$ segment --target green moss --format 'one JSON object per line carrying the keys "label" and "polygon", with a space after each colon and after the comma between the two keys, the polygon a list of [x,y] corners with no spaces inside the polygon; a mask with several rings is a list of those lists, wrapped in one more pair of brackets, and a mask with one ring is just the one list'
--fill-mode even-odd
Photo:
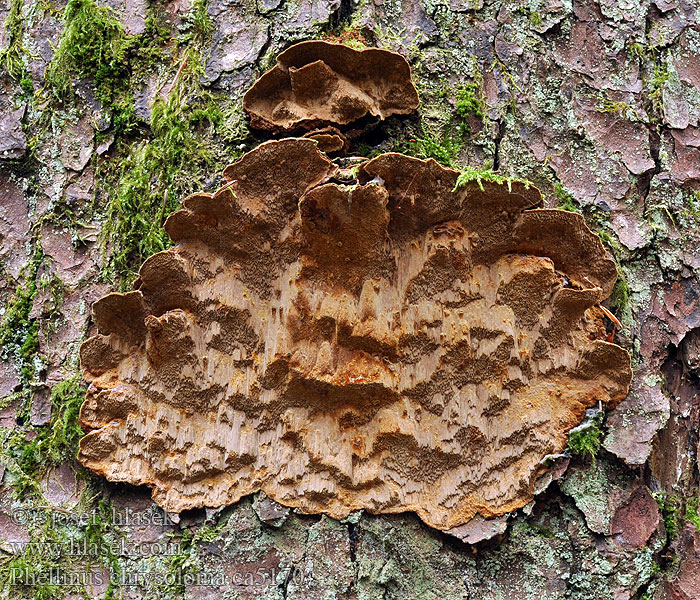
{"label": "green moss", "polygon": [[589,228],[597,234],[603,243],[612,253],[618,264],[623,253],[623,249],[616,236],[613,229],[610,224],[610,215],[608,212],[601,210],[596,207],[588,207],[587,217],[586,218]]}
{"label": "green moss", "polygon": [[578,205],[574,197],[561,183],[556,182],[554,190],[557,201],[557,208],[572,212],[582,213],[581,209]]}
{"label": "green moss", "polygon": [[[435,85],[418,79],[416,84],[421,96],[421,119],[417,125],[409,127],[409,134],[398,135],[405,139],[394,146],[394,150],[423,159],[431,158],[443,165],[454,168],[459,168],[458,157],[466,143],[476,143],[474,138],[464,139],[473,134],[472,127],[475,118],[485,122],[487,107],[482,90],[482,79],[476,66],[474,66],[474,82],[465,83],[456,89],[446,85]],[[422,69],[419,62],[413,69],[418,72]]]}
{"label": "green moss", "polygon": [[431,158],[443,165],[453,168],[459,168],[459,155],[468,144],[484,145],[484,140],[487,136],[485,131],[475,132],[471,129],[479,119],[483,124],[487,119],[487,105],[484,98],[481,67],[474,58],[471,70],[473,81],[463,84],[456,88],[439,81],[433,81],[428,73],[432,72],[432,68],[424,67],[419,57],[413,67],[416,78],[416,86],[421,97],[420,118],[419,123],[410,123],[405,131],[397,131],[394,135],[402,140],[393,146],[393,150],[423,159]]}
{"label": "green moss", "polygon": [[362,50],[368,47],[361,28],[358,24],[345,24],[339,23],[336,25],[329,24],[331,29],[321,37],[329,42],[340,43],[357,50]]}
{"label": "green moss", "polygon": [[596,108],[598,112],[605,114],[613,114],[631,120],[644,121],[641,114],[630,104],[625,102],[612,100],[606,96],[602,95]]}
{"label": "green moss", "polygon": [[69,0],[63,14],[65,25],[55,53],[46,71],[46,82],[53,87],[56,94],[62,99],[72,94],[72,77],[87,78],[94,80],[98,98],[103,102],[111,101],[115,86],[119,86],[121,81],[128,79],[127,53],[129,48],[129,42],[121,24],[109,8],[99,6],[92,0]]}
{"label": "green moss", "polygon": [[110,569],[110,579],[103,600],[115,600],[123,595],[117,595],[114,575],[122,572],[119,560],[119,554],[115,550],[114,539],[125,536],[117,531],[113,520],[114,506],[102,497],[97,502],[84,529],[83,536],[86,547],[99,549],[99,555],[103,565]]}
{"label": "green moss", "polygon": [[498,69],[498,75],[502,80],[503,84],[507,87],[510,97],[509,108],[512,115],[517,115],[516,96],[516,92],[524,93],[522,89],[517,82],[516,76],[511,73],[506,64],[496,57],[489,70],[495,73],[495,70]]}
{"label": "green moss", "polygon": [[630,299],[630,288],[624,273],[618,266],[618,277],[615,283],[610,299],[610,304],[613,312],[617,314],[621,322],[626,325],[633,325],[634,317],[632,311],[632,307]]}
{"label": "green moss", "polygon": [[192,556],[195,551],[195,546],[192,535],[186,530],[181,533],[170,535],[171,539],[176,539],[178,544],[179,552],[170,556],[167,564],[166,571],[170,576],[166,578],[168,582],[163,589],[158,590],[160,594],[165,597],[172,597],[176,596],[181,597],[185,591],[185,587],[183,581],[183,574],[188,571],[191,564]]}
{"label": "green moss", "polygon": [[680,233],[683,242],[690,242],[693,233],[700,224],[700,192],[688,190],[679,190],[677,194],[666,198],[662,201],[647,205],[645,213],[651,230],[664,238],[667,234],[666,220]]}
{"label": "green moss", "polygon": [[612,250],[615,256],[618,256],[621,250],[620,244],[614,236],[608,231],[604,229],[598,229],[596,232],[601,240],[608,248]]}
{"label": "green moss", "polygon": [[653,61],[652,74],[648,81],[649,92],[648,97],[659,116],[663,113],[663,91],[667,83],[671,77],[668,67],[660,57],[655,56],[651,57]]}
{"label": "green moss", "polygon": [[0,581],[5,589],[12,589],[13,593],[18,594],[23,590],[32,595],[14,596],[23,598],[30,597],[34,600],[59,600],[64,597],[67,590],[57,581],[57,569],[56,558],[49,553],[30,545],[18,555],[11,558],[3,567],[3,575],[0,575]]}
{"label": "green moss", "polygon": [[11,0],[8,14],[5,21],[4,26],[7,38],[7,47],[0,51],[0,64],[12,79],[22,82],[22,87],[24,91],[31,91],[31,81],[26,74],[26,58],[27,52],[23,45],[22,38],[24,21],[25,21],[22,10],[24,4],[23,0]]}
{"label": "green moss", "polygon": [[63,317],[61,310],[66,289],[64,282],[54,274],[50,275],[42,275],[38,283],[39,290],[44,291],[48,297],[43,306],[43,310],[44,314],[42,318],[45,324],[47,333],[51,333],[55,332]]}
{"label": "green moss", "polygon": [[366,143],[359,144],[355,153],[359,156],[370,159],[380,155],[381,151],[374,146]]}
{"label": "green moss", "polygon": [[167,534],[172,545],[176,547],[178,551],[170,555],[163,566],[165,576],[161,578],[163,580],[154,586],[158,598],[181,598],[185,591],[185,580],[202,569],[198,559],[201,549],[201,544],[219,539],[227,521],[223,521],[218,525],[214,527],[204,524],[193,533],[188,530]]}
{"label": "green moss", "polygon": [[208,0],[195,0],[190,10],[184,18],[185,28],[184,27],[185,35],[182,41],[185,43],[200,43],[210,36],[214,29],[214,27],[209,16],[207,5]]}
{"label": "green moss", "polygon": [[644,58],[645,54],[645,50],[643,45],[639,42],[631,42],[629,45],[628,50],[631,56],[638,58]]}
{"label": "green moss", "polygon": [[41,463],[58,464],[67,459],[72,459],[77,456],[78,444],[84,433],[79,424],[78,420],[80,408],[85,398],[85,391],[81,378],[77,376],[66,380],[53,387],[51,394],[52,418],[45,435],[41,435],[37,438],[42,445],[40,449]]}
{"label": "green moss", "polygon": [[486,115],[486,106],[479,83],[468,83],[458,89],[456,96],[456,104],[455,113],[460,119],[459,129],[461,134],[471,134],[471,129],[469,122],[470,117],[475,117],[483,121]]}
{"label": "green moss", "polygon": [[445,166],[454,167],[460,150],[461,146],[458,140],[452,136],[446,133],[441,137],[436,137],[422,127],[420,136],[410,138],[407,142],[400,144],[398,150],[410,156],[422,159],[433,159]]}
{"label": "green moss", "polygon": [[456,181],[453,191],[471,182],[477,182],[481,190],[484,191],[483,182],[492,182],[501,185],[507,185],[510,192],[514,183],[523,183],[527,189],[533,184],[529,180],[520,178],[508,177],[502,175],[490,169],[481,169],[468,167],[461,172]]}
{"label": "green moss", "polygon": [[172,32],[169,28],[162,25],[163,19],[158,14],[149,14],[145,20],[143,33],[132,38],[129,49],[133,71],[133,75],[138,80],[143,80],[153,72],[153,66],[167,58],[166,50],[171,41]]}
{"label": "green moss", "polygon": [[179,62],[174,64],[171,82],[152,105],[150,123],[150,137],[133,142],[125,139],[117,139],[110,162],[101,164],[98,173],[107,191],[103,210],[106,218],[101,233],[101,240],[106,262],[104,273],[108,279],[119,280],[123,289],[129,285],[137,269],[147,257],[168,247],[170,241],[163,228],[166,217],[176,209],[185,196],[204,187],[209,175],[238,154],[241,140],[247,133],[242,112],[239,107],[226,108],[222,106],[229,99],[216,98],[202,87],[201,80],[203,73],[201,48],[205,46],[212,29],[205,2],[198,0],[185,18],[177,44],[182,50]]}
{"label": "green moss", "polygon": [[661,48],[666,45],[662,42],[651,46],[648,39],[643,42],[633,42],[629,44],[628,49],[630,56],[634,57],[641,61],[641,73],[645,94],[649,102],[649,122],[658,123],[663,113],[663,91],[672,76],[666,61],[668,51]]}
{"label": "green moss", "polygon": [[37,320],[30,317],[33,302],[38,290],[37,279],[37,271],[43,259],[43,252],[39,248],[33,257],[22,270],[19,277],[25,282],[17,290],[14,297],[6,308],[0,331],[0,337],[1,355],[6,359],[12,354],[20,367],[20,374],[22,382],[28,382],[34,379],[36,375],[37,367],[35,359],[38,351],[38,340],[39,324]]}
{"label": "green moss", "polygon": [[145,32],[136,36],[127,36],[121,23],[109,8],[99,6],[92,0],[69,0],[63,13],[65,26],[54,55],[46,71],[47,88],[61,101],[69,101],[74,98],[73,79],[88,79],[94,82],[95,97],[110,114],[114,133],[121,134],[130,133],[137,125],[133,104],[133,85],[153,72],[153,65],[165,59],[165,50],[171,34],[169,29],[160,25],[160,21],[151,13],[145,20]]}
{"label": "green moss", "polygon": [[16,478],[13,484],[16,495],[23,498],[26,494],[39,493],[36,481],[47,469],[64,461],[73,459],[77,456],[78,443],[84,434],[78,422],[79,410],[85,398],[85,393],[81,378],[77,375],[58,384],[52,389],[50,398],[52,409],[51,420],[49,425],[35,428],[36,435],[27,442],[25,432],[18,430],[6,443],[5,456],[8,461],[10,470]]}
{"label": "green moss", "polygon": [[531,532],[532,534],[540,536],[547,539],[554,539],[556,536],[554,531],[549,527],[537,523],[524,521],[519,521],[515,526],[521,527],[525,531]]}
{"label": "green moss", "polygon": [[542,20],[541,15],[536,11],[529,7],[533,5],[530,4],[530,6],[522,5],[518,7],[515,11],[516,14],[521,16],[526,17],[532,26],[537,27],[542,24]]}
{"label": "green moss", "polygon": [[120,277],[123,287],[127,285],[136,268],[149,256],[168,247],[170,241],[163,228],[164,220],[178,205],[183,196],[203,187],[205,175],[214,169],[215,159],[210,145],[203,140],[202,129],[212,130],[222,122],[223,117],[210,94],[203,92],[198,84],[201,70],[198,54],[194,51],[186,55],[187,62],[167,99],[158,99],[152,107],[151,124],[152,138],[148,141],[140,141],[122,148],[127,153],[115,174],[115,189],[106,206],[106,221],[102,231],[103,244],[112,248],[107,271],[112,278]]}
{"label": "green moss", "polygon": [[538,12],[534,11],[530,11],[529,16],[529,18],[528,16],[530,22],[533,27],[541,27],[542,23],[542,18],[540,14]]}
{"label": "green moss", "polygon": [[584,457],[589,457],[593,458],[598,454],[604,435],[601,425],[602,413],[600,417],[592,420],[572,430],[569,434],[568,449],[572,454]]}
{"label": "green moss", "polygon": [[663,520],[668,538],[672,540],[676,538],[680,529],[680,514],[678,498],[674,495],[669,495],[661,491],[652,494],[658,505]]}
{"label": "green moss", "polygon": [[687,218],[691,219],[694,224],[700,222],[700,191],[693,190],[687,199],[687,203],[685,207],[684,214]]}
{"label": "green moss", "polygon": [[685,520],[689,522],[695,526],[700,531],[700,515],[698,511],[699,506],[700,502],[700,498],[696,494],[694,497],[690,498],[687,502],[684,516]]}

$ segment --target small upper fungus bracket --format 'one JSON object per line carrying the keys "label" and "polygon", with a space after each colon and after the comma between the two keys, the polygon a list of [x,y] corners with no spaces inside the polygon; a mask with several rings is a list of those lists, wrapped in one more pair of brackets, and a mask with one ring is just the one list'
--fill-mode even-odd
{"label": "small upper fungus bracket", "polygon": [[322,41],[307,41],[290,47],[278,56],[276,66],[264,74],[244,95],[243,108],[251,116],[251,127],[277,132],[319,128],[329,125],[347,125],[367,115],[384,119],[391,114],[409,114],[418,107],[418,96],[411,79],[410,66],[401,55],[387,50],[372,48],[356,50],[344,45]]}
{"label": "small upper fungus bracket", "polygon": [[[154,501],[169,511],[226,505],[260,489],[282,504],[339,518],[361,508],[380,514],[415,510],[428,525],[445,530],[460,526],[479,514],[489,519],[530,503],[546,456],[564,451],[568,433],[595,403],[613,406],[626,395],[631,377],[629,354],[607,340],[599,303],[610,294],[616,276],[615,265],[579,215],[543,208],[539,190],[526,184],[468,183],[455,189],[458,172],[393,152],[363,163],[355,185],[337,184],[337,169],[308,138],[291,138],[265,143],[224,170],[229,183],[216,193],[191,195],[165,225],[176,246],[146,260],[134,292],[107,295],[92,306],[98,333],[81,347],[81,369],[90,386],[79,418],[89,432],[80,444],[79,461],[108,479],[152,486]],[[300,45],[285,64],[291,69],[326,72],[313,61],[313,46]]]}

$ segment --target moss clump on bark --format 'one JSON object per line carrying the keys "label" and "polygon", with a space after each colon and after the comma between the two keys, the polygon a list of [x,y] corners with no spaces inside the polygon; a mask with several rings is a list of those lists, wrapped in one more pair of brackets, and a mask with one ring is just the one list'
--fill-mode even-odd
{"label": "moss clump on bark", "polygon": [[210,134],[224,122],[225,116],[213,101],[211,95],[202,91],[198,84],[201,71],[199,56],[193,51],[182,58],[186,63],[167,98],[157,100],[152,108],[151,123],[152,139],[121,146],[126,156],[121,160],[115,173],[115,188],[106,205],[106,220],[102,232],[103,242],[110,245],[112,253],[107,266],[107,273],[112,278],[120,278],[124,288],[129,284],[137,266],[147,257],[168,247],[170,242],[162,227],[165,219],[179,204],[182,198],[204,184],[204,178],[215,166],[215,155],[202,130],[208,130]]}
{"label": "moss clump on bark", "polygon": [[420,134],[410,138],[406,143],[400,146],[399,151],[403,152],[411,156],[422,159],[432,158],[442,165],[452,167],[456,167],[456,162],[461,146],[458,140],[447,132],[441,137],[437,137],[428,131],[421,124]]}
{"label": "moss clump on bark", "polygon": [[687,501],[686,506],[685,514],[684,516],[685,520],[689,522],[696,527],[696,529],[700,530],[700,515],[698,511],[700,502],[700,498],[697,495]]}
{"label": "moss clump on bark", "polygon": [[[231,148],[245,136],[242,111],[223,107],[221,100],[202,88],[201,79],[203,74],[202,47],[208,42],[212,29],[204,0],[195,3],[185,18],[181,36],[174,43],[181,52],[176,71],[162,94],[156,96],[151,109],[149,139],[133,142],[118,138],[113,158],[99,175],[111,184],[104,211],[106,217],[101,233],[104,251],[110,253],[105,268],[105,275],[112,280],[118,279],[125,290],[135,275],[135,270],[145,258],[168,247],[170,242],[163,229],[164,221],[186,195],[205,186],[207,178],[223,160],[228,162],[238,154]],[[216,136],[220,142],[217,150],[211,140]]]}
{"label": "moss clump on bark", "polygon": [[557,208],[573,212],[582,213],[581,209],[577,203],[574,197],[561,183],[557,182],[554,186],[554,191],[557,202]]}
{"label": "moss clump on bark", "polygon": [[674,494],[667,494],[661,490],[652,495],[657,503],[664,523],[668,539],[672,540],[676,538],[682,526],[680,522],[681,520],[681,514],[679,508],[679,500]]}
{"label": "moss clump on bark", "polygon": [[33,380],[37,373],[37,365],[35,360],[39,345],[38,340],[39,322],[30,316],[33,302],[38,290],[37,279],[37,273],[39,266],[43,260],[43,252],[38,247],[34,256],[21,271],[20,278],[25,281],[17,290],[14,297],[6,308],[0,331],[0,338],[1,354],[4,360],[12,356],[16,360],[20,370],[20,379],[25,383]]}
{"label": "moss clump on bark", "polygon": [[22,0],[11,0],[7,17],[4,24],[7,38],[7,45],[4,49],[0,51],[0,63],[11,78],[19,82],[24,91],[29,91],[32,87],[31,81],[28,76],[26,68],[26,63],[27,51],[23,44],[22,39],[25,19],[22,10],[24,4]]}
{"label": "moss clump on bark", "polygon": [[46,81],[53,87],[55,92],[62,98],[72,93],[72,76],[93,79],[101,100],[112,94],[112,89],[128,76],[128,66],[126,57],[129,46],[129,41],[121,24],[107,7],[98,7],[93,0],[69,0],[63,14],[66,25],[62,33],[58,47],[46,73]]}
{"label": "moss clump on bark", "polygon": [[464,85],[458,89],[456,96],[456,106],[455,113],[460,119],[459,128],[461,135],[467,135],[472,133],[469,119],[473,117],[477,118],[483,121],[486,117],[486,104],[482,96],[481,86],[476,82],[472,82]]}
{"label": "moss clump on bark", "polygon": [[73,79],[88,79],[94,82],[95,95],[104,108],[110,111],[114,132],[118,134],[127,133],[134,129],[137,123],[134,111],[132,91],[134,82],[142,79],[154,63],[164,58],[164,48],[170,38],[170,30],[160,25],[158,20],[151,15],[146,21],[144,33],[136,36],[127,36],[121,23],[109,8],[99,6],[92,0],[69,0],[63,14],[65,26],[55,53],[47,69],[45,78],[49,90],[59,101],[70,101],[74,96]]}
{"label": "moss clump on bark", "polygon": [[584,457],[594,458],[599,452],[603,437],[603,432],[601,428],[602,413],[600,413],[600,418],[594,419],[585,424],[574,429],[569,434],[568,449],[572,454]]}
{"label": "moss clump on bark", "polygon": [[39,495],[40,491],[37,482],[48,469],[67,460],[71,461],[76,457],[79,440],[83,437],[84,433],[78,422],[79,409],[85,398],[85,391],[77,375],[54,386],[51,392],[50,401],[52,409],[51,420],[48,425],[34,428],[35,436],[28,441],[25,431],[20,429],[14,430],[7,436],[2,454],[13,477],[12,485],[16,496],[24,498],[28,495]]}
{"label": "moss clump on bark", "polygon": [[455,186],[455,190],[474,180],[483,192],[483,182],[492,182],[501,185],[506,184],[510,192],[513,183],[523,183],[527,189],[533,184],[529,180],[521,178],[507,177],[487,168],[481,169],[468,167],[462,171],[457,180]]}

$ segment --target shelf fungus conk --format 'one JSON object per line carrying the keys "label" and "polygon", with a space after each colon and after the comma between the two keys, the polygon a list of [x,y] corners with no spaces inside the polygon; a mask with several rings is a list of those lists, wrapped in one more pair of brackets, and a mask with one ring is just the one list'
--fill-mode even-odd
{"label": "shelf fungus conk", "polygon": [[108,294],[92,306],[98,333],[81,348],[82,371],[90,385],[80,420],[89,432],[80,444],[79,461],[108,480],[150,485],[155,502],[170,512],[227,505],[260,490],[283,505],[341,518],[360,508],[377,514],[415,511],[426,524],[444,531],[465,524],[478,514],[489,520],[530,503],[537,478],[546,472],[544,457],[564,450],[568,432],[592,405],[613,406],[626,395],[631,376],[629,355],[607,340],[602,314],[596,305],[610,295],[616,276],[615,265],[579,214],[541,208],[540,192],[521,183],[471,182],[455,190],[458,173],[436,163],[388,153],[361,164],[356,185],[336,184],[336,168],[309,139],[290,138],[263,144],[226,169],[227,186],[215,193],[190,195],[164,225],[175,246],[144,261],[134,292]]}
{"label": "shelf fungus conk", "polygon": [[314,40],[293,45],[278,56],[276,65],[262,76],[243,96],[243,109],[251,116],[251,127],[277,132],[319,128],[329,125],[347,125],[368,115],[383,119],[393,114],[409,114],[417,108],[419,102],[417,92],[412,82],[409,64],[401,55],[387,50],[374,48],[356,50],[342,44]]}

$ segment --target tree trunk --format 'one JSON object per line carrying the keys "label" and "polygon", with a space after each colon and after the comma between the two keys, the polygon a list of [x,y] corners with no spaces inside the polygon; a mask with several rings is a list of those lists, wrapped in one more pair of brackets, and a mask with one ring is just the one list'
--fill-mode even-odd
{"label": "tree trunk", "polygon": [[[6,0],[0,44],[0,273],[3,278],[0,385],[0,598],[375,599],[547,598],[692,600],[700,598],[699,426],[700,326],[700,33],[697,2],[612,3],[593,0],[465,3],[454,0],[195,0],[185,2]],[[462,170],[469,167],[533,182],[543,193],[545,206],[581,213],[617,264],[619,280],[605,305],[622,325],[608,328],[609,338],[631,353],[633,377],[629,395],[613,409],[594,419],[570,445],[535,500],[502,520],[482,523],[464,539],[428,527],[413,513],[380,516],[358,511],[342,521],[283,507],[260,493],[218,510],[195,509],[170,516],[152,502],[149,489],[109,482],[77,463],[78,413],[87,389],[79,368],[79,345],[96,331],[90,305],[107,293],[130,289],[145,258],[171,245],[162,224],[189,193],[219,189],[224,167],[273,136],[251,127],[241,97],[290,44],[312,39],[391,49],[408,59],[420,100],[417,112],[380,121],[364,119],[350,138],[348,156],[370,157],[392,150]]]}

